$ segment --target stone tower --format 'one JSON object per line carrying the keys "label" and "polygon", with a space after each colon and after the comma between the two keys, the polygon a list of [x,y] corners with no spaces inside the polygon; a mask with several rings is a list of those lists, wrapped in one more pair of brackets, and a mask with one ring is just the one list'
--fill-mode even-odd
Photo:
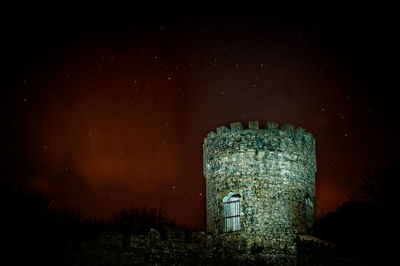
{"label": "stone tower", "polygon": [[241,123],[232,123],[230,129],[223,127],[217,128],[216,133],[210,132],[203,142],[203,164],[206,181],[207,205],[207,231],[213,234],[228,254],[232,249],[232,256],[238,256],[247,260],[253,256],[261,257],[270,262],[294,261],[296,254],[296,235],[306,234],[313,224],[315,217],[315,174],[316,170],[315,141],[312,135],[301,128],[294,129],[292,125],[286,124],[279,128],[277,123],[269,121],[264,129],[260,129],[258,121],[249,121],[248,129],[244,129]]}

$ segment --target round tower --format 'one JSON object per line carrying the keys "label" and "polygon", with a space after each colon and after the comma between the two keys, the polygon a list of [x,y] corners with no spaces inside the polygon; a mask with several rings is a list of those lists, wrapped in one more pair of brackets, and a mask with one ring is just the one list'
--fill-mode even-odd
{"label": "round tower", "polygon": [[315,141],[312,135],[301,128],[294,129],[292,125],[286,124],[279,128],[277,123],[269,121],[264,129],[260,129],[257,121],[249,121],[248,129],[244,129],[241,123],[231,123],[230,129],[223,127],[217,128],[216,133],[210,132],[203,142],[203,164],[206,181],[207,211],[207,231],[213,233],[221,242],[225,249],[232,249],[243,256],[251,256],[259,254],[269,260],[294,259],[296,254],[296,236],[300,234],[306,234],[313,224],[315,219],[315,174],[316,170]]}

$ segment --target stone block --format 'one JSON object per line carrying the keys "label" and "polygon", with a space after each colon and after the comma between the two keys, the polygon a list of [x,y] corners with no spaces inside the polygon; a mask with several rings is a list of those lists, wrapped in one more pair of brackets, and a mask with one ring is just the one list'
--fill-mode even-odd
{"label": "stone block", "polygon": [[277,122],[273,121],[268,121],[267,124],[267,129],[271,130],[276,129],[278,129],[279,125]]}
{"label": "stone block", "polygon": [[220,135],[224,133],[228,133],[230,132],[228,128],[224,126],[220,126],[222,127],[218,127],[217,130],[217,135]]}
{"label": "stone block", "polygon": [[259,128],[259,122],[257,121],[249,121],[248,124],[249,129],[254,130],[258,130]]}
{"label": "stone block", "polygon": [[284,124],[281,128],[282,130],[287,131],[294,131],[294,126],[291,124]]}
{"label": "stone block", "polygon": [[236,123],[232,123],[230,124],[231,130],[232,131],[239,131],[243,130],[243,126],[241,122],[234,122]]}

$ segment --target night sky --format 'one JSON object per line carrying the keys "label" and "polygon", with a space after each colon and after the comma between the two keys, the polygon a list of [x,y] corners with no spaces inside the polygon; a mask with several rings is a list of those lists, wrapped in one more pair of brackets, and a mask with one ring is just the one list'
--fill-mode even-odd
{"label": "night sky", "polygon": [[162,207],[163,213],[176,218],[177,222],[204,227],[205,213],[205,182],[202,171],[202,143],[207,134],[218,127],[239,121],[246,125],[248,120],[259,120],[261,129],[271,120],[303,127],[315,136],[317,151],[317,211],[319,215],[333,210],[348,199],[348,195],[359,190],[360,178],[367,169],[372,171],[388,162],[398,147],[397,84],[392,40],[397,33],[394,28],[394,8],[389,6],[297,6],[275,7],[247,2],[239,4],[209,4],[201,1],[184,5],[153,2],[142,6],[122,2],[74,1],[53,1],[49,3],[15,3],[2,6],[2,88],[1,93],[4,163],[2,179],[12,183],[46,191],[54,195],[57,205],[78,208],[90,216],[103,217],[124,207]]}

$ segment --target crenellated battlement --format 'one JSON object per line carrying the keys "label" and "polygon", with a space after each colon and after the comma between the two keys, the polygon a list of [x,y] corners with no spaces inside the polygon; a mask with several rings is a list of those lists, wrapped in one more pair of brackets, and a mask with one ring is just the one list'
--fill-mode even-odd
{"label": "crenellated battlement", "polygon": [[[258,151],[263,150],[286,150],[295,152],[297,154],[313,153],[315,149],[315,141],[313,135],[301,127],[296,128],[290,124],[283,124],[280,128],[277,122],[272,121],[268,121],[264,127],[260,128],[258,121],[249,121],[247,128],[244,128],[241,122],[230,123],[230,128],[223,126],[217,128],[216,132],[211,131],[204,140],[203,148],[206,155],[207,154],[214,149],[219,153],[229,150],[243,151],[244,146],[252,150],[254,149]],[[240,145],[240,149],[234,147]]]}
{"label": "crenellated battlement", "polygon": [[309,139],[314,139],[311,133],[307,132],[304,128],[300,127],[296,128],[291,124],[283,124],[279,129],[279,124],[274,121],[268,121],[264,127],[260,128],[258,121],[248,121],[248,127],[244,128],[241,122],[235,122],[230,124],[230,128],[223,126],[216,128],[216,132],[212,131],[206,137],[204,143],[219,136],[225,136],[228,134],[239,134],[243,132],[254,131],[261,132],[263,133],[267,131],[279,131],[292,134],[298,137]]}
{"label": "crenellated battlement", "polygon": [[[265,128],[260,128],[258,121],[249,121],[248,128],[244,128],[240,122],[231,123],[230,128],[223,126],[217,128],[216,132],[211,131],[204,140],[203,148],[204,154],[204,170],[205,176],[215,176],[214,171],[221,171],[224,166],[238,173],[245,172],[248,165],[267,165],[267,161],[281,162],[285,161],[290,163],[299,162],[305,167],[311,169],[313,173],[316,171],[315,142],[313,135],[301,127],[296,128],[290,124],[284,124],[279,128],[278,122],[270,121],[267,122]],[[240,164],[234,164],[239,160],[243,162]],[[278,157],[272,160],[273,155]]]}

